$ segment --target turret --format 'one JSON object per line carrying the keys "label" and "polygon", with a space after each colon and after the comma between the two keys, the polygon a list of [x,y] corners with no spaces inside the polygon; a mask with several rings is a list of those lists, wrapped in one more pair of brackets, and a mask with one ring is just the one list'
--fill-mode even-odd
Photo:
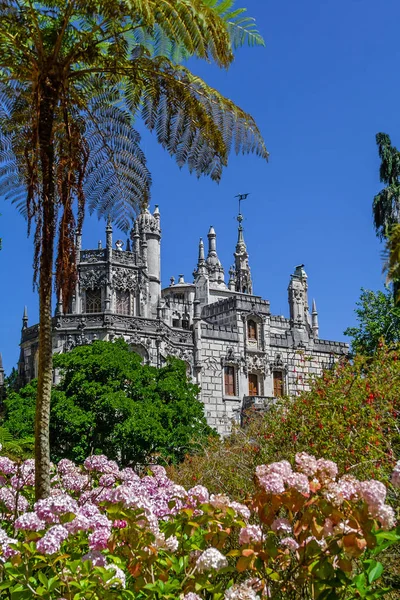
{"label": "turret", "polygon": [[156,316],[158,301],[161,294],[161,281],[160,252],[161,231],[160,226],[160,213],[157,204],[152,215],[146,207],[137,218],[137,223],[142,249],[142,253],[143,265],[147,271],[149,282],[150,304],[151,315]]}
{"label": "turret", "polygon": [[290,312],[290,322],[292,327],[302,329],[306,327],[309,318],[307,292],[308,288],[306,272],[304,270],[304,265],[298,265],[296,268],[294,273],[291,277],[288,289],[288,296]]}
{"label": "turret", "polygon": [[316,340],[319,336],[319,331],[318,314],[315,301],[313,298],[312,307],[312,326],[313,336]]}
{"label": "turret", "polygon": [[243,225],[242,227],[243,217],[240,213],[237,218],[239,224],[238,229],[238,239],[234,255],[235,259],[235,291],[243,293],[251,294],[253,293],[250,269],[248,259],[249,257],[243,235]]}
{"label": "turret", "polygon": [[208,255],[206,260],[206,264],[209,275],[210,282],[220,283],[224,284],[224,270],[220,261],[217,254],[216,245],[216,233],[213,227],[211,225],[208,235],[208,240],[209,246]]}

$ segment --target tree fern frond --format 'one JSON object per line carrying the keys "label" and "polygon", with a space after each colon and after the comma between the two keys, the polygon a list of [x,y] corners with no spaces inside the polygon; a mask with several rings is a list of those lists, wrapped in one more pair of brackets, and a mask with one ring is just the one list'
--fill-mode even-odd
{"label": "tree fern frond", "polygon": [[85,184],[85,189],[90,212],[97,211],[100,216],[109,214],[123,231],[129,230],[134,216],[139,210],[141,205],[148,202],[150,193],[151,177],[147,168],[145,156],[140,147],[140,136],[131,126],[129,114],[114,105],[107,108],[97,108],[93,111],[88,111],[88,119],[86,137],[89,149],[89,160]]}
{"label": "tree fern frond", "polygon": [[[146,125],[151,131],[155,130],[160,144],[175,156],[180,167],[187,161],[190,170],[199,173],[202,169],[205,174],[213,173],[214,178],[219,179],[222,166],[226,164],[227,155],[233,146],[236,153],[254,152],[267,160],[268,154],[260,133],[253,119],[233,103],[183,67],[177,67],[165,59],[153,59],[143,58],[138,61],[135,81],[142,80],[142,116]],[[179,121],[183,112],[187,116],[184,127]],[[215,164],[216,156],[220,159],[217,170],[211,166]]]}

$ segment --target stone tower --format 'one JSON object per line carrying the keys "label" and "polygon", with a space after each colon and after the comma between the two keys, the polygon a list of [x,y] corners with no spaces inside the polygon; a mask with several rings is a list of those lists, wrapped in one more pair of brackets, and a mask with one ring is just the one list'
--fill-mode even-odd
{"label": "stone tower", "polygon": [[253,293],[251,276],[249,264],[249,257],[243,235],[243,227],[242,225],[243,217],[240,213],[237,218],[239,224],[238,229],[238,239],[234,255],[235,261],[234,273],[235,287],[235,291],[243,293],[251,294]]}

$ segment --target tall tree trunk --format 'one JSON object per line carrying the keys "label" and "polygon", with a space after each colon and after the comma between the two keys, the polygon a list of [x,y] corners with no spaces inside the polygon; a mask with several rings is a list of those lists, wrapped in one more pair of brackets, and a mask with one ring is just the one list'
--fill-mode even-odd
{"label": "tall tree trunk", "polygon": [[47,78],[42,84],[39,105],[39,129],[40,167],[42,178],[42,214],[39,273],[39,350],[38,381],[35,423],[35,492],[36,500],[47,497],[50,493],[50,453],[49,434],[51,393],[53,374],[52,347],[52,282],[54,243],[56,220],[55,209],[54,161],[53,131],[54,115],[57,99],[57,86]]}

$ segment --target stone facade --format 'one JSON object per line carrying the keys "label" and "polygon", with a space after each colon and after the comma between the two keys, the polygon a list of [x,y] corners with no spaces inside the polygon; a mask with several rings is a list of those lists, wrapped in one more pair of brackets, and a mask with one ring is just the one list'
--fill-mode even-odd
{"label": "stone facade", "polygon": [[[65,307],[59,297],[53,321],[53,353],[66,352],[77,345],[90,343],[95,340],[113,340],[122,336],[146,363],[159,367],[165,363],[167,356],[177,356],[186,362],[188,373],[199,386],[208,422],[222,434],[229,432],[232,420],[240,421],[243,409],[252,405],[263,410],[278,396],[284,394],[294,395],[307,388],[310,375],[318,375],[348,353],[347,344],[319,339],[318,317],[315,302],[309,312],[306,274],[302,265],[296,267],[288,286],[290,319],[272,315],[269,302],[254,294],[247,250],[243,234],[242,215],[238,216],[238,240],[234,254],[235,263],[229,271],[229,282],[225,283],[224,270],[218,257],[215,230],[211,227],[208,234],[208,253],[205,257],[204,243],[200,239],[198,259],[192,283],[186,283],[181,275],[177,283],[173,279],[167,288],[161,290],[160,255],[160,214],[157,206],[153,214],[146,209],[137,218],[126,246],[118,239],[113,247],[111,224],[107,224],[105,248],[81,250],[81,235],[77,235],[78,265],[78,281],[71,306]],[[24,384],[37,375],[38,325],[29,326],[26,310],[23,317],[20,360],[18,365],[20,385]]]}

